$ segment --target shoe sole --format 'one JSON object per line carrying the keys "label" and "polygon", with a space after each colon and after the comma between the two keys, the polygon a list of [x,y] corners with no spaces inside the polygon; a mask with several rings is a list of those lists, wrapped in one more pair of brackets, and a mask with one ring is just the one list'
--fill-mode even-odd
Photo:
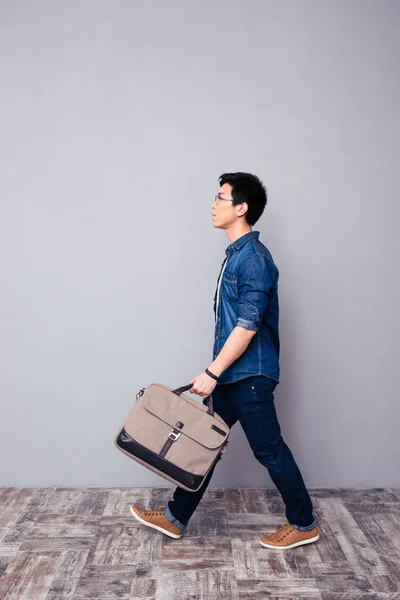
{"label": "shoe sole", "polygon": [[319,535],[318,533],[315,537],[311,538],[286,546],[279,546],[265,543],[260,540],[260,544],[264,547],[268,548],[273,549],[285,550],[317,541],[319,539]]}
{"label": "shoe sole", "polygon": [[178,539],[183,535],[181,534],[175,534],[166,530],[161,527],[154,524],[152,524],[144,520],[133,510],[132,506],[130,506],[130,511],[132,514],[138,521],[147,526],[155,529],[158,530],[172,538]]}

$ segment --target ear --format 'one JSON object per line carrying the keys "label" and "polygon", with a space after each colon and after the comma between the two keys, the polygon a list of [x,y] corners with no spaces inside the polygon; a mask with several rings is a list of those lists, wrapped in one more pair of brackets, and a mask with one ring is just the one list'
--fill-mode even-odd
{"label": "ear", "polygon": [[241,203],[239,211],[239,216],[244,216],[245,214],[248,210],[248,205],[245,201],[244,203]]}

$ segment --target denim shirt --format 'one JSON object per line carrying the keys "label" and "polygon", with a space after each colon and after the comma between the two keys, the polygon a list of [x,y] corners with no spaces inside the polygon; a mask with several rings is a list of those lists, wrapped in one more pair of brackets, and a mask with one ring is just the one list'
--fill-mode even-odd
{"label": "denim shirt", "polygon": [[279,362],[279,319],[278,286],[279,272],[268,249],[259,240],[259,231],[250,231],[240,237],[225,249],[226,257],[222,264],[214,297],[215,330],[213,354],[214,361],[236,325],[256,332],[246,349],[220,376],[219,384],[231,383],[253,375],[265,375],[279,382],[280,373]]}

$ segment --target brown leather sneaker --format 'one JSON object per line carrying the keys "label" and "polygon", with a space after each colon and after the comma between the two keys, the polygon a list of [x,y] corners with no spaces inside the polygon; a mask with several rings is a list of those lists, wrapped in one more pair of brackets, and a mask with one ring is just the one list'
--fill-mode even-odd
{"label": "brown leather sneaker", "polygon": [[278,549],[287,549],[317,541],[319,538],[319,531],[317,526],[309,530],[299,530],[295,528],[288,523],[286,523],[274,533],[261,537],[260,541],[261,545],[267,548]]}
{"label": "brown leather sneaker", "polygon": [[180,529],[167,519],[164,513],[164,507],[154,510],[144,510],[134,505],[130,505],[130,511],[137,520],[143,524],[156,529],[173,538],[180,538],[183,533]]}

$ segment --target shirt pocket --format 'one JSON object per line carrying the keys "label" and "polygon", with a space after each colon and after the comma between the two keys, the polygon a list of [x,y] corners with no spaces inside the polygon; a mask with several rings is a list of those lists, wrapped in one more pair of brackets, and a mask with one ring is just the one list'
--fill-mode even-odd
{"label": "shirt pocket", "polygon": [[221,288],[220,292],[223,297],[229,301],[232,302],[238,299],[238,285],[236,276],[232,273],[225,271],[222,277]]}

